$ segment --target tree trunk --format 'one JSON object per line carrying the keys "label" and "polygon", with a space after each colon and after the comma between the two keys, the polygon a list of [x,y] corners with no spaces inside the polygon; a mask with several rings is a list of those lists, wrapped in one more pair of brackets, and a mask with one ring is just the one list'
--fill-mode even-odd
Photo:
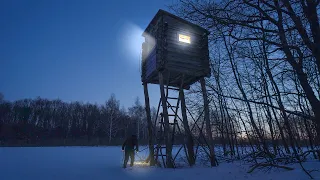
{"label": "tree trunk", "polygon": [[[320,102],[315,95],[313,90],[311,86],[308,81],[308,77],[306,73],[303,71],[303,67],[301,63],[303,62],[303,57],[299,56],[299,62],[296,62],[294,57],[289,47],[284,28],[282,14],[281,10],[277,9],[279,19],[277,23],[278,28],[279,32],[278,34],[282,45],[283,52],[285,53],[287,60],[292,67],[295,71],[298,79],[299,79],[300,84],[303,89],[315,115],[314,121],[316,125],[317,136],[317,140],[319,143],[320,135]],[[279,4],[276,5],[279,6]]]}
{"label": "tree trunk", "polygon": [[141,116],[137,117],[137,138],[140,139],[140,120]]}
{"label": "tree trunk", "polygon": [[112,131],[113,121],[112,117],[113,119],[112,115],[112,113],[110,117],[110,121],[109,134],[109,145],[111,143],[112,137]]}

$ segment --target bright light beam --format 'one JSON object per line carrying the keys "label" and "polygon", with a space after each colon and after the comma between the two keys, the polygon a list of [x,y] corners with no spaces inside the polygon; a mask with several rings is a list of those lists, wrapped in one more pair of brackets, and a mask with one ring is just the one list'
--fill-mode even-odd
{"label": "bright light beam", "polygon": [[139,64],[141,61],[141,55],[142,43],[144,42],[144,38],[142,37],[143,29],[138,26],[135,24],[127,22],[128,23],[125,23],[122,29],[122,31],[119,38],[121,39],[120,45],[121,51],[124,53],[120,56],[125,56],[125,58],[136,65],[140,65]]}

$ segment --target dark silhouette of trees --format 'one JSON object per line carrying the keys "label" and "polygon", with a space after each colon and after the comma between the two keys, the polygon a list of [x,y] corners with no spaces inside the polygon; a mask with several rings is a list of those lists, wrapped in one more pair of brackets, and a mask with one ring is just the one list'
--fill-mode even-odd
{"label": "dark silhouette of trees", "polygon": [[41,98],[31,99],[24,99],[11,102],[4,99],[2,94],[0,94],[0,144],[6,146],[25,146],[68,145],[120,145],[125,137],[133,133],[139,134],[139,137],[142,142],[147,142],[148,135],[146,129],[144,108],[137,99],[134,105],[127,110],[124,108],[120,108],[120,103],[113,93],[105,104],[101,105],[77,102],[67,103],[60,100],[50,100]]}
{"label": "dark silhouette of trees", "polygon": [[[180,0],[169,7],[175,14],[189,21],[204,27],[210,32],[209,41],[212,75],[208,80],[206,85],[210,102],[212,130],[215,140],[221,142],[224,154],[239,155],[239,145],[249,145],[253,153],[261,152],[271,159],[279,155],[292,155],[300,161],[300,155],[306,147],[314,153],[314,158],[318,157],[316,152],[320,144],[320,51],[320,33],[319,16],[320,0],[276,0],[268,1],[228,0],[216,1]],[[187,96],[194,114],[200,114],[198,110],[201,103],[199,96],[202,92],[200,84],[196,82]],[[199,130],[193,128],[193,133],[198,134]]]}

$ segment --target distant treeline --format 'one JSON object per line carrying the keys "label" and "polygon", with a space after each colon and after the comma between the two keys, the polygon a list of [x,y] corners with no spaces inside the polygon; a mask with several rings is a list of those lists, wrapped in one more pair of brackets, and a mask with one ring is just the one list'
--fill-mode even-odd
{"label": "distant treeline", "polygon": [[[126,137],[131,134],[135,134],[139,136],[140,143],[147,143],[148,136],[147,132],[145,111],[138,98],[133,106],[126,109],[124,107],[120,108],[120,104],[114,94],[102,105],[77,102],[67,103],[60,100],[51,100],[39,98],[35,99],[24,99],[11,102],[4,100],[3,95],[0,98],[0,144],[3,146],[48,146],[71,145],[120,145]],[[153,115],[155,110],[153,107]]]}

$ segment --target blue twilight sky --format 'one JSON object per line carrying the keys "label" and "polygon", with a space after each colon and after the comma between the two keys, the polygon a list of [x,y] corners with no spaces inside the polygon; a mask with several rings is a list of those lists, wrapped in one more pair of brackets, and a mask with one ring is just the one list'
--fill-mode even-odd
{"label": "blue twilight sky", "polygon": [[[141,33],[159,9],[167,9],[166,5],[172,4],[173,0],[0,0],[0,92],[4,94],[6,100],[15,100],[25,98],[35,98],[39,96],[43,98],[54,99],[58,98],[65,101],[78,101],[102,104],[110,97],[111,93],[115,93],[116,97],[124,107],[130,107],[134,102],[135,98],[139,96],[142,103],[144,104],[143,90],[140,79],[139,62],[142,40]],[[150,87],[151,104],[155,106],[160,95],[157,87]]]}

